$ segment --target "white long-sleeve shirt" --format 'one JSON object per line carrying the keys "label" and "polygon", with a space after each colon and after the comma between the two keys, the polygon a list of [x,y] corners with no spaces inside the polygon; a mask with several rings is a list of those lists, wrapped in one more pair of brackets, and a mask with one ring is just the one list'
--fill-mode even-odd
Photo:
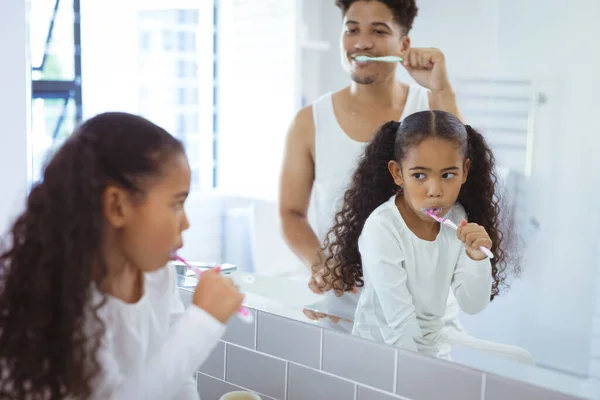
{"label": "white long-sleeve shirt", "polygon": [[[358,303],[353,330],[353,334],[407,349],[443,358],[449,357],[450,348],[440,336],[450,287],[462,310],[469,314],[479,313],[489,304],[493,280],[490,260],[475,261],[469,258],[462,243],[456,236],[456,232],[443,224],[434,242],[418,238],[406,225],[396,205],[395,196],[375,210],[368,218],[359,239],[359,244],[365,284]],[[467,217],[462,205],[456,204],[445,217],[457,222]]]}
{"label": "white long-sleeve shirt", "polygon": [[176,284],[176,275],[173,267],[169,265],[154,272],[145,274],[145,289],[142,297],[136,304],[128,304],[109,296],[106,304],[99,312],[106,326],[106,334],[98,355],[104,371],[95,385],[94,399],[122,400],[143,399],[148,400],[157,399],[198,400],[199,397],[193,373],[206,359],[224,333],[226,327],[203,310],[193,305],[185,311]]}

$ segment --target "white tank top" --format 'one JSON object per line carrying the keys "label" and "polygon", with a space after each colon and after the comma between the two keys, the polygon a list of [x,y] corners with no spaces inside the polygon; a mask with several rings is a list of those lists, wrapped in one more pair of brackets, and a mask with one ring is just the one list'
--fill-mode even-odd
{"label": "white tank top", "polygon": [[[312,106],[315,129],[315,179],[313,187],[311,221],[318,238],[322,242],[330,228],[332,228],[335,214],[341,205],[341,201],[367,143],[357,141],[349,137],[341,128],[335,115],[332,99],[332,93],[327,93],[315,101]],[[418,85],[410,85],[405,106],[400,119],[402,120],[409,115],[419,111],[429,110],[428,90]]]}

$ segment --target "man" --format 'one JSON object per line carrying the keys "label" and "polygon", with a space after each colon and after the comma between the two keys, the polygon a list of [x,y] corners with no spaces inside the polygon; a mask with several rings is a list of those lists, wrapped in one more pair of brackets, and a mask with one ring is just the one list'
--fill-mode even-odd
{"label": "man", "polygon": [[[351,85],[338,92],[325,95],[311,105],[300,110],[289,128],[280,185],[280,214],[285,239],[292,250],[313,272],[309,285],[314,292],[323,293],[332,288],[321,278],[326,270],[319,252],[326,234],[333,225],[334,215],[365,146],[369,142],[379,126],[390,120],[400,120],[412,113],[430,108],[448,111],[460,117],[455,94],[448,78],[444,56],[440,50],[432,48],[411,48],[408,35],[417,14],[416,0],[340,0],[335,3],[342,11],[344,19],[341,37],[342,63],[351,78]],[[403,65],[411,76],[419,85],[410,86],[396,80],[396,64],[374,62],[360,63],[353,60],[356,55],[380,56],[395,55],[403,57]],[[310,227],[307,215],[312,193],[317,214],[316,232]]]}

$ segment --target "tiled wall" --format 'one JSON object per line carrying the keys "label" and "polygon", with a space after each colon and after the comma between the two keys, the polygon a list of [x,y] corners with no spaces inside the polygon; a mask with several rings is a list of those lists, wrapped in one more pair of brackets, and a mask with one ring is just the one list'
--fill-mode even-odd
{"label": "tiled wall", "polygon": [[[497,400],[516,399],[539,400],[573,400],[573,397],[498,377],[452,363],[403,351],[348,335],[291,320],[260,311],[251,310],[255,315],[255,324],[245,324],[235,317],[231,320],[223,340],[199,370],[197,376],[199,391],[203,400],[217,400],[226,392],[243,389],[256,392],[266,400],[389,400],[393,399],[416,400],[458,399],[463,400]],[[190,303],[191,293],[182,289],[181,294],[186,305]]]}

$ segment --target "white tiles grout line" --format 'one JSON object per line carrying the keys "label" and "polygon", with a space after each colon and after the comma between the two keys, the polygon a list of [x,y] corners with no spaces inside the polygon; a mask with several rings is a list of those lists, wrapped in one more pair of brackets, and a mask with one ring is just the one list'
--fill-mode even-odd
{"label": "white tiles grout line", "polygon": [[269,354],[258,351],[253,350],[243,346],[233,343],[228,343],[228,346],[235,347],[248,351],[248,352],[257,353],[263,356],[281,361],[317,372],[325,375],[331,377],[336,378],[340,380],[354,384],[357,384],[361,386],[378,392],[383,394],[394,395],[402,399],[406,399],[401,395],[392,393],[387,391],[367,384],[359,383],[348,378],[343,377],[323,370],[321,370],[308,366]]}
{"label": "white tiles grout line", "polygon": [[[332,377],[351,383],[355,385],[355,392],[357,392],[359,385],[377,392],[394,396],[394,398],[405,399],[402,395],[397,394],[398,388],[398,382],[397,382],[399,354],[397,348],[394,354],[394,371],[392,392],[390,392],[365,384],[359,383],[350,379],[327,372],[323,370],[324,334],[324,329],[320,327],[320,350],[319,365],[318,369],[265,353],[261,352],[257,350],[258,330],[258,315],[261,312],[255,311],[255,322],[254,331],[255,335],[254,340],[254,349],[233,343],[226,343],[225,358],[227,355],[227,346],[232,346],[260,354],[270,358],[279,360],[286,363],[286,386],[287,384],[287,375],[289,367],[289,364],[297,365],[326,375]],[[482,379],[481,400],[485,400],[486,380],[486,374],[482,374]],[[225,364],[225,376],[226,374],[226,362]]]}
{"label": "white tiles grout line", "polygon": [[210,375],[199,372],[200,373],[197,374],[206,376],[221,382],[226,383],[230,385],[241,389],[250,392],[258,394],[260,396],[268,397],[271,398],[271,396],[269,396],[261,392],[256,391],[240,385],[224,380],[221,379]]}
{"label": "white tiles grout line", "polygon": [[254,311],[254,350],[257,350],[258,336],[258,329],[259,317],[259,313],[256,309],[256,311]]}
{"label": "white tiles grout line", "polygon": [[395,395],[397,393],[398,377],[398,368],[399,358],[398,349],[395,349],[394,356],[394,370],[393,375],[393,388],[392,390]]}
{"label": "white tiles grout line", "polygon": [[319,328],[321,329],[320,334],[320,347],[319,352],[320,350],[319,365],[319,370],[322,370],[323,368],[323,351],[324,345],[323,347],[324,337],[324,330],[323,328]]}
{"label": "white tiles grout line", "polygon": [[[282,358],[269,354],[261,352],[257,350],[257,338],[258,334],[257,330],[258,322],[257,324],[258,318],[256,318],[255,327],[255,338],[254,349],[252,349],[242,345],[227,342],[226,346],[233,346],[245,350],[263,355],[270,358],[282,361],[286,363],[286,375],[290,364],[297,365],[313,371],[322,373],[328,376],[332,377],[357,385],[354,391],[357,391],[358,385],[375,391],[380,393],[394,396],[394,398],[409,400],[397,393],[398,389],[398,381],[397,383],[399,354],[397,348],[394,354],[394,367],[393,386],[391,392],[365,384],[357,382],[347,378],[333,374],[323,370],[324,329],[321,327],[320,336],[320,348],[319,367],[318,369]],[[486,375],[482,373],[482,385],[481,400],[485,400],[485,393]],[[260,312],[256,312],[257,317]],[[286,386],[287,384],[287,374],[286,376]],[[226,350],[225,357],[227,354],[227,347]],[[225,374],[226,372],[226,364],[225,366]]]}
{"label": "white tiles grout line", "polygon": [[224,361],[223,374],[224,380],[227,380],[227,362],[228,344],[226,343],[224,343],[224,348],[225,346],[224,353]]}
{"label": "white tiles grout line", "polygon": [[288,398],[288,393],[289,367],[289,361],[287,361],[285,367],[285,371],[284,394],[284,399],[287,400]]}
{"label": "white tiles grout line", "polygon": [[[413,400],[408,398],[401,395],[396,394],[388,392],[384,390],[357,383],[356,386],[356,396],[358,396],[358,388],[361,387],[366,388],[372,391],[386,395],[393,399],[400,400]],[[358,400],[360,399],[356,399],[354,400]]]}
{"label": "white tiles grout line", "polygon": [[481,392],[481,396],[480,400],[485,400],[486,394],[485,396],[486,389],[487,375],[486,373],[482,373],[482,379]]}

